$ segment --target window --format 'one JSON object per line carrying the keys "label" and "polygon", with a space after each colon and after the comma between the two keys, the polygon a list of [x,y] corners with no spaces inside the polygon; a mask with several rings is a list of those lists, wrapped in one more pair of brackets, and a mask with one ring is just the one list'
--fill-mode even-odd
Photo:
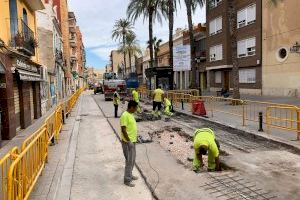
{"label": "window", "polygon": [[218,45],[216,46],[210,47],[210,60],[211,62],[221,60],[223,59],[223,49],[222,45]]}
{"label": "window", "polygon": [[209,8],[211,9],[216,7],[223,1],[221,0],[210,0],[209,3]]}
{"label": "window", "polygon": [[215,74],[215,83],[221,83],[222,81],[221,82],[222,78],[222,72],[220,71],[216,71]]}
{"label": "window", "polygon": [[240,69],[239,72],[239,83],[256,83],[256,69]]}
{"label": "window", "polygon": [[252,38],[251,38],[243,40],[238,41],[237,48],[237,54],[238,58],[240,58],[250,56],[254,56],[256,53],[256,38],[254,37]]}
{"label": "window", "polygon": [[214,19],[211,21],[210,22],[209,27],[209,31],[210,35],[214,35],[221,32],[222,30],[222,17],[217,17],[219,18]]}
{"label": "window", "polygon": [[238,10],[237,17],[237,27],[240,28],[241,28],[248,25],[255,23],[256,19],[256,4],[255,4],[248,6],[249,7],[243,9],[239,11]]}

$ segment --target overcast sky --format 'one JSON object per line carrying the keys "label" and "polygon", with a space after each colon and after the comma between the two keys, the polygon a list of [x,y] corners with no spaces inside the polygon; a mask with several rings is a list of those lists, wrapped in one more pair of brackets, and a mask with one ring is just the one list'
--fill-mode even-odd
{"label": "overcast sky", "polygon": [[[83,34],[85,47],[87,52],[87,65],[98,68],[104,68],[109,61],[109,57],[110,51],[116,48],[118,43],[111,40],[111,33],[115,20],[126,17],[126,11],[129,0],[69,0],[69,6],[71,11],[74,11],[77,18],[77,22],[80,27]],[[144,21],[140,20],[135,23],[135,31],[140,42],[141,46],[145,46],[146,41],[148,41],[148,21],[142,22]],[[185,27],[187,26],[186,10],[185,7],[183,0],[175,18],[175,24],[174,28]],[[168,22],[166,21],[162,25],[158,24],[155,24],[154,31],[154,35],[166,42],[168,38]],[[205,22],[205,13],[204,9],[198,9],[193,19],[194,23]]]}

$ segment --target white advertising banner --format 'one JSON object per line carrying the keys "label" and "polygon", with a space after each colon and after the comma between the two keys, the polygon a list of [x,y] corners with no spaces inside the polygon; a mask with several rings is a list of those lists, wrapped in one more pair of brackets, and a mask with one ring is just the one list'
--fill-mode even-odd
{"label": "white advertising banner", "polygon": [[173,52],[174,58],[173,57],[174,66],[173,71],[190,71],[191,69],[191,60],[190,45],[178,45],[173,48]]}

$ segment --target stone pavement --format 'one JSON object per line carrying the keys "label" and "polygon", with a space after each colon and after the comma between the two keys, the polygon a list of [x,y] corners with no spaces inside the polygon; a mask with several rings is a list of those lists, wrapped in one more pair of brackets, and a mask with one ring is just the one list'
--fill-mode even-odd
{"label": "stone pavement", "polygon": [[136,184],[136,188],[130,188],[123,185],[124,160],[121,146],[108,123],[106,118],[104,117],[99,108],[90,95],[90,92],[85,92],[80,98],[77,105],[63,129],[60,140],[58,145],[50,147],[49,158],[49,162],[46,166],[42,176],[38,180],[30,199],[46,200],[65,200],[69,199],[78,200],[98,200],[141,199],[150,200],[152,196],[136,168],[133,172],[140,177]]}

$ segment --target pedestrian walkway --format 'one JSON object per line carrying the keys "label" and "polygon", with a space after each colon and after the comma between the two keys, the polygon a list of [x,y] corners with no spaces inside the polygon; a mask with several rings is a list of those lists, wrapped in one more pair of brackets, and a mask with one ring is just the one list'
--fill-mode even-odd
{"label": "pedestrian walkway", "polygon": [[136,183],[136,188],[130,188],[123,185],[124,161],[121,145],[114,134],[109,124],[99,108],[91,96],[89,92],[85,92],[80,98],[77,105],[63,129],[58,145],[50,147],[49,156],[49,162],[35,187],[30,199],[37,200],[51,199],[64,200],[70,199],[75,200],[106,200],[151,199],[151,194],[136,169],[134,171],[135,175],[138,175],[139,179]]}
{"label": "pedestrian walkway", "polygon": [[25,129],[23,129],[17,132],[17,134],[14,138],[10,140],[2,141],[2,146],[0,149],[0,157],[2,157],[14,147],[18,147],[21,148],[22,143],[32,134],[41,127],[47,117],[49,116],[55,111],[56,107],[55,105],[40,118],[34,121],[33,121],[32,125],[31,125]]}

